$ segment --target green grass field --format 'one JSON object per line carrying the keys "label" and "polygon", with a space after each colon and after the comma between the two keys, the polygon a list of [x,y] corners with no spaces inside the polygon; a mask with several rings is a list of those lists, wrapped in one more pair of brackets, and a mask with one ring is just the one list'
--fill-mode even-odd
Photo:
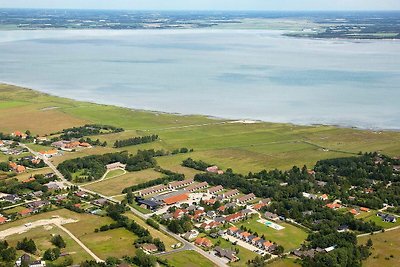
{"label": "green grass field", "polygon": [[372,254],[367,260],[363,262],[363,266],[369,267],[382,266],[400,266],[400,248],[399,244],[400,236],[400,229],[372,235],[370,235],[358,238],[358,244],[365,244],[370,237],[373,242]]}
{"label": "green grass field", "polygon": [[242,226],[242,225],[248,229],[250,229],[254,232],[258,232],[259,236],[264,235],[266,239],[278,243],[276,244],[282,245],[285,249],[285,251],[290,251],[300,247],[300,246],[307,237],[307,233],[303,230],[290,224],[283,222],[279,222],[278,224],[286,228],[285,229],[278,231],[267,226],[257,222],[258,218],[259,217],[255,216],[254,217],[246,221],[237,224],[238,227]]}
{"label": "green grass field", "polygon": [[169,263],[173,266],[186,267],[216,267],[216,265],[212,262],[198,253],[194,251],[182,251],[184,252],[179,252],[163,256],[161,256],[161,258],[168,259]]}
{"label": "green grass field", "polygon": [[105,177],[105,179],[108,179],[113,178],[117,176],[119,176],[125,174],[125,171],[121,169],[115,169],[117,170],[113,170],[109,171]]}
{"label": "green grass field", "polygon": [[[99,136],[100,140],[108,140],[109,147],[89,149],[74,153],[67,153],[62,157],[54,158],[56,164],[68,158],[110,152],[116,150],[111,148],[113,141],[127,137],[154,133],[160,135],[160,140],[153,143],[136,146],[131,146],[119,150],[127,150],[133,153],[139,149],[152,148],[170,150],[182,147],[194,148],[195,152],[190,154],[191,157],[219,165],[222,169],[231,168],[242,173],[264,169],[280,168],[288,169],[295,164],[301,166],[305,164],[311,166],[320,159],[351,155],[360,151],[380,151],[389,155],[396,156],[400,154],[400,146],[392,146],[400,141],[400,132],[380,132],[352,129],[347,129],[330,126],[297,126],[289,124],[265,123],[248,124],[232,123],[223,120],[211,119],[204,116],[182,116],[162,113],[141,111],[124,108],[75,101],[42,94],[34,91],[6,85],[0,85],[0,98],[7,102],[18,102],[18,104],[3,105],[0,117],[1,123],[0,130],[7,133],[12,131],[29,129],[35,134],[48,134],[68,127],[81,125],[85,123],[97,123],[108,124],[125,128],[126,132],[118,134]],[[180,155],[175,158],[160,159],[160,165],[168,166],[179,169],[180,159],[189,155]],[[13,114],[18,120],[11,119],[7,114]]]}
{"label": "green grass field", "polygon": [[112,178],[106,179],[102,181],[98,182],[85,186],[85,188],[101,193],[108,196],[118,195],[121,194],[123,189],[130,186],[141,183],[158,178],[162,176],[162,174],[151,169],[147,169],[149,170],[145,170],[137,172],[132,172]]}
{"label": "green grass field", "polygon": [[290,258],[283,258],[285,259],[280,259],[272,262],[268,264],[268,266],[275,267],[299,267],[302,265],[299,263],[295,261],[297,260]]}
{"label": "green grass field", "polygon": [[[69,253],[72,258],[74,263],[79,263],[85,260],[91,260],[92,258],[89,254],[82,249],[77,243],[64,232],[58,228],[54,226],[48,227],[41,227],[35,228],[26,232],[22,234],[17,234],[10,236],[6,238],[7,242],[12,246],[15,246],[17,242],[22,240],[24,238],[33,239],[35,242],[38,249],[37,253],[35,255],[38,257],[42,256],[45,250],[50,248],[54,248],[50,241],[52,235],[61,235],[66,243],[66,248],[62,249],[62,253]],[[24,253],[21,250],[20,254]]]}

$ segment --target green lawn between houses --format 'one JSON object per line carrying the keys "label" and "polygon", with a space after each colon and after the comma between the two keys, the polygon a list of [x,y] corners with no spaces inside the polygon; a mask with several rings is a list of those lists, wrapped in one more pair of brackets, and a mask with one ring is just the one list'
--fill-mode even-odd
{"label": "green lawn between houses", "polygon": [[187,267],[216,267],[217,265],[207,259],[200,254],[194,251],[189,250],[191,251],[185,251],[174,253],[159,257],[162,258],[167,259],[172,266]]}
{"label": "green lawn between houses", "polygon": [[284,247],[286,252],[291,251],[295,249],[300,247],[300,246],[306,239],[308,234],[303,230],[297,227],[287,223],[283,222],[278,222],[279,226],[280,225],[286,228],[285,229],[278,231],[256,221],[259,219],[258,216],[253,216],[252,218],[242,222],[236,224],[237,227],[243,226],[247,228],[252,230],[253,232],[257,232],[260,236],[264,235],[266,240],[270,240]]}

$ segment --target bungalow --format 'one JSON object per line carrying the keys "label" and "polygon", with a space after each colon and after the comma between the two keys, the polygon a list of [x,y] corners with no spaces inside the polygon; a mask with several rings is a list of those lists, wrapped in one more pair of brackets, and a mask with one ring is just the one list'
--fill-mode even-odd
{"label": "bungalow", "polygon": [[266,250],[270,250],[270,249],[274,244],[273,243],[269,241],[265,241],[262,245],[263,249]]}
{"label": "bungalow", "polygon": [[162,192],[167,190],[167,186],[163,185],[157,185],[155,186],[138,191],[138,194],[143,197],[151,194],[158,193]]}
{"label": "bungalow", "polygon": [[208,189],[207,192],[207,193],[211,194],[215,194],[223,190],[224,189],[223,186],[219,185],[218,186],[214,186],[214,187]]}
{"label": "bungalow", "polygon": [[183,217],[187,212],[187,210],[183,209],[177,209],[173,214],[173,218],[175,219],[179,219]]}
{"label": "bungalow", "polygon": [[5,201],[12,202],[10,203],[15,203],[21,200],[21,199],[18,195],[14,194],[5,194],[7,195],[3,195],[2,199]]}
{"label": "bungalow", "polygon": [[4,145],[4,143],[1,139],[0,141],[0,147],[3,147]]}
{"label": "bungalow", "polygon": [[320,196],[319,199],[323,200],[324,201],[328,200],[329,199],[327,194],[324,194]]}
{"label": "bungalow", "polygon": [[189,186],[184,189],[185,190],[189,192],[194,192],[208,187],[208,183],[206,182],[200,182],[202,183],[193,184]]}
{"label": "bungalow", "polygon": [[400,165],[394,165],[393,167],[393,171],[396,172],[400,172]]}
{"label": "bungalow", "polygon": [[270,205],[272,201],[271,198],[265,198],[267,199],[263,199],[258,202],[264,204],[266,205]]}
{"label": "bungalow", "polygon": [[259,241],[261,238],[259,237],[255,237],[251,240],[251,244],[254,245],[256,245]]}
{"label": "bungalow", "polygon": [[360,212],[356,209],[351,209],[349,212],[353,215],[355,216],[360,214]]}
{"label": "bungalow", "polygon": [[89,196],[86,192],[82,191],[79,191],[75,193],[75,195],[81,198],[85,198]]}
{"label": "bungalow", "polygon": [[249,237],[250,236],[252,235],[248,232],[243,232],[240,234],[240,238],[244,241],[247,241]]}
{"label": "bungalow", "polygon": [[33,214],[33,210],[29,208],[22,210],[19,212],[17,213],[22,216],[27,216],[31,214],[32,212]]}
{"label": "bungalow", "polygon": [[233,235],[240,229],[234,226],[233,226],[229,228],[228,228],[227,232],[229,235]]}
{"label": "bungalow", "polygon": [[221,224],[221,223],[213,221],[212,221],[208,223],[205,222],[200,225],[200,228],[206,231],[208,231],[216,228],[220,226]]}
{"label": "bungalow", "polygon": [[186,179],[186,180],[170,182],[168,185],[168,188],[172,190],[175,189],[177,189],[188,186],[189,185],[194,183],[194,180],[192,179]]}
{"label": "bungalow", "polygon": [[244,209],[239,212],[244,216],[246,216],[252,213],[252,210],[250,209]]}
{"label": "bungalow", "polygon": [[238,260],[238,257],[236,256],[236,252],[232,250],[228,249],[224,249],[218,246],[215,249],[216,255],[222,258],[227,258],[230,262],[234,262]]}
{"label": "bungalow", "polygon": [[279,216],[277,214],[273,213],[267,211],[267,212],[264,213],[264,217],[270,220],[271,220],[275,221],[279,219]]}
{"label": "bungalow", "polygon": [[6,222],[7,220],[7,218],[0,215],[0,224],[2,224]]}
{"label": "bungalow", "polygon": [[396,217],[392,215],[379,212],[377,214],[378,218],[379,217],[383,220],[381,221],[395,223],[397,221]]}
{"label": "bungalow", "polygon": [[319,198],[314,194],[312,194],[304,192],[302,194],[304,198],[316,200],[315,199]]}
{"label": "bungalow", "polygon": [[23,139],[24,139],[28,136],[26,134],[19,131],[14,131],[16,132],[11,133],[11,136],[15,137],[19,137]]}
{"label": "bungalow", "polygon": [[360,211],[366,212],[370,212],[370,209],[365,207],[360,207]]}
{"label": "bungalow", "polygon": [[46,184],[43,185],[45,186],[49,189],[47,190],[57,190],[61,189],[60,183],[58,182],[57,182],[54,181],[50,182]]}
{"label": "bungalow", "polygon": [[214,218],[216,216],[216,212],[214,211],[209,211],[206,213],[207,217],[212,218]]}
{"label": "bungalow", "polygon": [[211,199],[202,201],[205,202],[203,203],[209,206],[214,205],[217,200],[214,198]]}
{"label": "bungalow", "polygon": [[212,173],[220,174],[224,174],[225,173],[221,170],[219,170],[218,166],[211,166],[207,168],[206,167],[206,171]]}
{"label": "bungalow", "polygon": [[126,166],[126,164],[122,164],[121,162],[115,162],[113,163],[107,164],[106,166],[107,170],[108,170],[111,171],[109,170],[121,169],[125,170]]}
{"label": "bungalow", "polygon": [[318,186],[323,187],[325,187],[327,184],[327,182],[322,181],[318,181],[318,179],[316,182]]}
{"label": "bungalow", "polygon": [[234,190],[231,190],[223,194],[223,197],[227,199],[231,198],[239,194],[239,191],[236,189],[232,189]]}
{"label": "bungalow", "polygon": [[99,206],[101,206],[101,207],[106,205],[108,204],[108,200],[104,198],[101,198],[97,199],[93,201],[92,200],[92,204]]}
{"label": "bungalow", "polygon": [[226,207],[227,206],[219,206],[221,207],[217,208],[217,211],[223,213],[225,211]]}
{"label": "bungalow", "polygon": [[248,194],[244,196],[240,197],[236,199],[239,204],[243,204],[255,199],[256,197],[253,193],[249,193],[251,194]]}
{"label": "bungalow", "polygon": [[244,217],[241,213],[237,212],[239,213],[232,214],[225,217],[226,222],[231,222],[229,223],[236,222],[237,222],[243,219]]}
{"label": "bungalow", "polygon": [[212,247],[213,244],[212,243],[210,240],[204,237],[200,237],[196,239],[195,242],[196,245],[208,248]]}
{"label": "bungalow", "polygon": [[44,151],[38,152],[43,156],[49,158],[53,157],[58,155],[59,152],[56,150],[47,150],[49,151]]}
{"label": "bungalow", "polygon": [[154,253],[158,251],[158,247],[156,245],[152,244],[144,244],[142,245],[141,246],[142,250],[147,253],[152,254],[150,253]]}
{"label": "bungalow", "polygon": [[50,205],[50,202],[49,201],[39,200],[40,201],[35,201],[27,204],[27,207],[33,209],[38,209],[45,206]]}
{"label": "bungalow", "polygon": [[190,231],[186,233],[185,232],[184,238],[189,241],[190,241],[195,238],[197,238],[197,237],[199,234],[199,232],[195,230],[192,230]]}
{"label": "bungalow", "polygon": [[257,211],[258,211],[265,206],[267,206],[263,203],[259,203],[252,205],[252,208]]}
{"label": "bungalow", "polygon": [[342,205],[338,203],[329,203],[325,205],[327,206],[325,207],[331,208],[329,209],[334,209],[334,210],[338,209],[342,207]]}
{"label": "bungalow", "polygon": [[193,219],[195,220],[199,220],[207,213],[203,210],[195,210],[194,212]]}

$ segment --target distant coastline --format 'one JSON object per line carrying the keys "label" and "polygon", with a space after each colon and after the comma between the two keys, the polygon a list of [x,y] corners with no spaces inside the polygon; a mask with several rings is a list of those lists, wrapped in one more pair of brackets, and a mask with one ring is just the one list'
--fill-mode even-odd
{"label": "distant coastline", "polygon": [[365,131],[378,132],[400,132],[400,129],[369,128],[347,125],[323,123],[324,124],[314,123],[304,124],[295,122],[275,121],[274,122],[261,120],[257,120],[249,118],[230,118],[214,116],[209,114],[187,114],[183,113],[162,111],[158,110],[154,110],[140,109],[132,107],[107,103],[99,103],[99,102],[70,97],[66,97],[51,93],[44,92],[39,89],[35,88],[31,88],[28,86],[20,85],[8,82],[0,81],[0,85],[7,85],[22,88],[28,90],[35,91],[39,93],[51,96],[56,97],[64,98],[80,102],[86,102],[91,104],[109,106],[126,109],[134,111],[145,112],[156,114],[168,114],[176,116],[201,116],[209,119],[216,120],[224,121],[228,123],[240,123],[247,124],[260,123],[283,124],[296,126],[317,127],[332,127],[346,129],[352,129]]}

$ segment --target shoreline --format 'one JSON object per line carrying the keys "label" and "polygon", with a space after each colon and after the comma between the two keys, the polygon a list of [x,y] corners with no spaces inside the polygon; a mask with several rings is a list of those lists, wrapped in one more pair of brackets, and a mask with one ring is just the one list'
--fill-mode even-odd
{"label": "shoreline", "polygon": [[15,84],[10,82],[0,81],[0,85],[18,87],[23,89],[32,91],[40,93],[46,95],[54,97],[63,98],[75,101],[89,103],[95,105],[111,106],[130,110],[140,112],[146,112],[156,114],[164,114],[178,116],[200,116],[212,120],[223,120],[229,123],[240,123],[247,124],[262,123],[279,124],[283,124],[295,126],[312,127],[331,127],[345,129],[350,129],[364,131],[368,131],[373,132],[379,134],[382,132],[400,132],[400,129],[371,128],[363,127],[358,126],[333,123],[332,124],[326,123],[310,123],[280,122],[274,122],[261,120],[257,119],[247,118],[230,118],[217,116],[206,114],[198,114],[194,113],[188,114],[176,112],[171,112],[156,110],[135,108],[122,105],[111,104],[95,102],[96,101],[83,100],[70,97],[66,97],[58,95],[52,93],[44,92],[39,89],[33,88],[29,86]]}

